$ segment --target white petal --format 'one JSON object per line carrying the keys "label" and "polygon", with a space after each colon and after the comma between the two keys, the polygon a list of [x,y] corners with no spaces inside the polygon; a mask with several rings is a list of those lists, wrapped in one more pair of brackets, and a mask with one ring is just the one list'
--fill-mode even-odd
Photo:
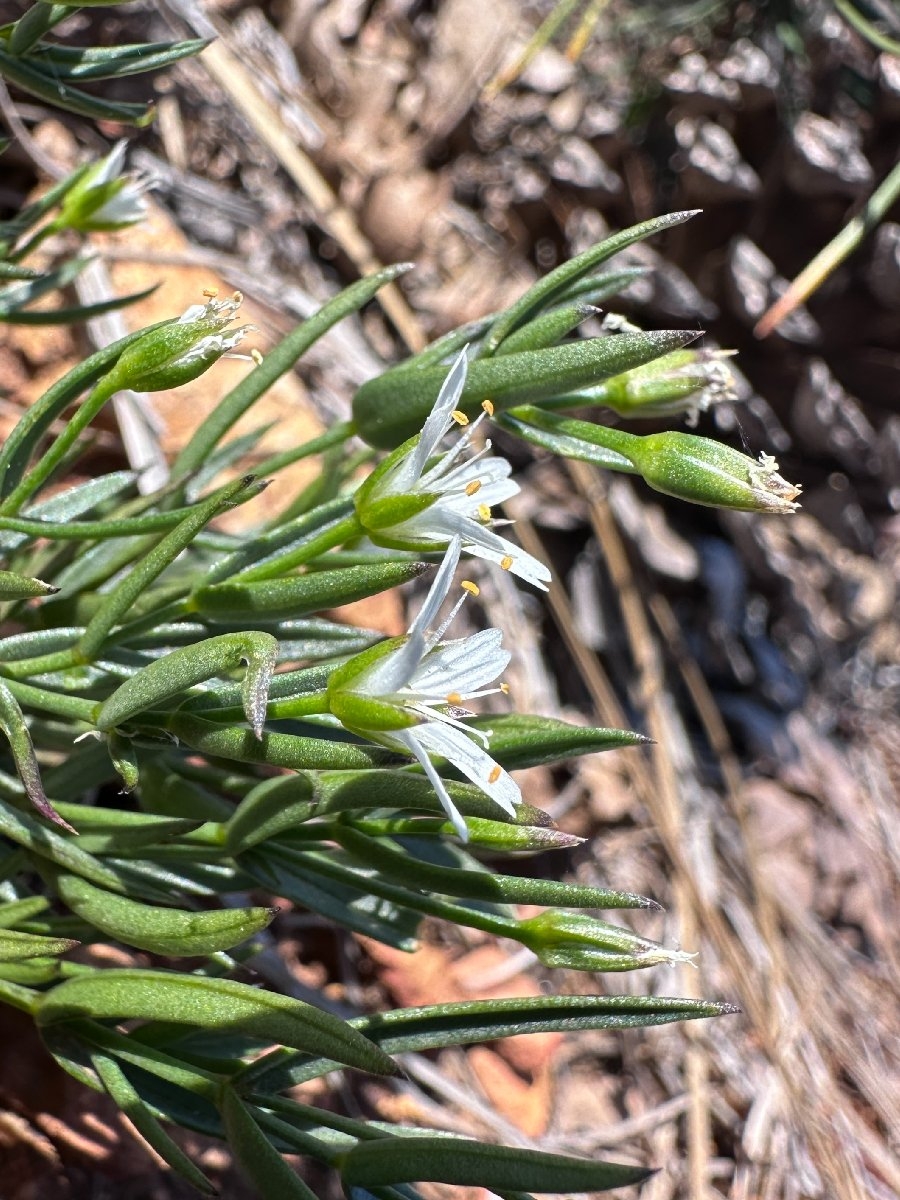
{"label": "white petal", "polygon": [[491,776],[497,768],[496,762],[465,733],[454,727],[436,723],[426,723],[404,731],[408,736],[412,734],[416,743],[429,752],[443,756],[505,811],[512,816],[516,805],[521,803],[520,789],[508,773],[501,769],[496,781],[491,782]]}
{"label": "white petal", "polygon": [[414,467],[414,477],[418,478],[452,422],[451,413],[456,408],[465,383],[468,365],[465,347],[456,358],[441,388],[432,410],[424,425],[420,439],[412,454],[411,462]]}
{"label": "white petal", "polygon": [[[403,537],[414,536],[426,542],[440,542],[451,537],[460,538],[465,551],[501,565],[505,559],[512,558],[512,563],[506,570],[545,591],[552,577],[548,568],[538,560],[508,540],[499,536],[490,529],[446,506],[435,505],[414,520],[403,523]],[[410,528],[415,526],[415,535],[409,535]]]}
{"label": "white petal", "polygon": [[422,726],[398,731],[393,735],[402,742],[421,764],[438,797],[458,835],[463,842],[468,842],[468,832],[464,819],[450,797],[442,780],[428,757],[427,753],[419,747],[416,736]]}
{"label": "white petal", "polygon": [[507,668],[511,655],[501,647],[502,632],[495,629],[487,629],[465,638],[444,644],[431,651],[421,663],[410,681],[409,687],[420,696],[446,697],[457,692],[463,700],[497,677]]}
{"label": "white petal", "polygon": [[113,149],[101,162],[97,174],[92,182],[95,186],[111,182],[119,176],[123,167],[127,143],[127,139],[122,139],[116,143]]}
{"label": "white petal", "polygon": [[461,552],[461,544],[458,538],[451,537],[441,565],[437,573],[424,603],[409,629],[410,636],[417,633],[424,636],[432,625],[449,591]]}

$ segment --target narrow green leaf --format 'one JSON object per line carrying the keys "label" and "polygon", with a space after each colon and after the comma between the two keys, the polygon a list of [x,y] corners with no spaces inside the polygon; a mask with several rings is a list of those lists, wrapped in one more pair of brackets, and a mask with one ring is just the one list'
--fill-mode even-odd
{"label": "narrow green leaf", "polygon": [[49,906],[49,900],[43,896],[31,896],[0,904],[0,929],[10,929],[44,912]]}
{"label": "narrow green leaf", "polygon": [[440,1182],[463,1186],[481,1187],[494,1191],[510,1188],[549,1193],[598,1191],[639,1183],[653,1173],[647,1169],[580,1159],[525,1149],[491,1145],[457,1138],[423,1136],[419,1138],[388,1138],[360,1143],[342,1158],[340,1169],[345,1186],[379,1186],[410,1182]]}
{"label": "narrow green leaf", "polygon": [[313,784],[306,776],[295,775],[266,780],[252,789],[241,803],[227,824],[225,846],[232,855],[237,855],[255,845],[308,820],[316,812],[317,802],[313,797]]}
{"label": "narrow green leaf", "polygon": [[[478,414],[482,401],[488,398],[498,412],[523,404],[536,404],[639,365],[691,343],[701,334],[697,331],[651,331],[585,339],[546,349],[475,360],[469,366],[465,386],[459,400],[459,409],[471,417]],[[438,367],[415,371],[390,371],[361,385],[353,400],[353,414],[358,434],[372,446],[390,450],[421,430],[446,377],[446,368]]]}
{"label": "narrow green leaf", "polygon": [[412,952],[419,944],[416,934],[422,914],[414,908],[374,895],[361,874],[353,887],[346,874],[339,880],[326,877],[316,869],[316,863],[300,856],[292,849],[281,844],[269,843],[262,847],[253,848],[241,854],[239,864],[260,885],[273,894],[285,897],[313,912],[319,913],[337,926],[406,952]]}
{"label": "narrow green leaf", "polygon": [[253,936],[270,923],[276,910],[269,908],[227,908],[199,911],[148,905],[98,888],[77,876],[61,874],[56,878],[56,887],[60,897],[74,913],[107,935],[125,944],[154,953],[175,957],[190,957],[210,954],[233,947]]}
{"label": "narrow green leaf", "polygon": [[221,1110],[229,1143],[243,1171],[258,1190],[262,1200],[316,1200],[315,1194],[288,1165],[271,1144],[255,1121],[251,1111],[229,1086],[222,1091]]}
{"label": "narrow green leaf", "polygon": [[26,577],[10,571],[0,570],[0,601],[18,600],[51,595],[59,591],[58,588],[39,579]]}
{"label": "narrow green leaf", "polygon": [[77,821],[80,835],[78,847],[92,854],[113,854],[130,852],[145,846],[162,845],[201,826],[202,822],[200,818],[162,816],[146,812],[93,807],[81,804],[58,802],[58,812],[68,820]]}
{"label": "narrow green leaf", "polygon": [[18,811],[5,800],[0,799],[0,834],[40,856],[46,858],[67,870],[83,876],[102,886],[121,892],[122,885],[117,875],[89,854],[39,821],[24,813]]}
{"label": "narrow green leaf", "polygon": [[155,970],[110,968],[89,976],[67,980],[44,995],[37,1008],[36,1019],[41,1026],[88,1017],[95,1019],[135,1019],[169,1021],[179,1024],[211,1026],[321,1054],[358,1069],[380,1074],[395,1074],[394,1061],[340,1019],[305,1003],[233,981]]}
{"label": "narrow green leaf", "polygon": [[81,82],[121,77],[158,70],[188,56],[196,55],[211,43],[209,39],[192,39],[179,42],[167,42],[119,45],[114,47],[83,48],[41,43],[30,54],[31,59],[66,80]]}
{"label": "narrow green leaf", "polygon": [[29,730],[20,706],[14,694],[4,682],[0,680],[0,728],[9,742],[18,775],[22,782],[25,793],[33,806],[42,817],[72,833],[77,832],[67,821],[58,814],[46,796],[41,780],[40,771]]}
{"label": "narrow green leaf", "polygon": [[254,582],[223,583],[197,589],[192,598],[190,607],[206,617],[225,617],[235,620],[244,620],[298,617],[342,606],[404,584],[422,575],[429,565],[421,562],[389,562],[368,566],[348,567],[336,570],[318,570],[291,577]]}
{"label": "narrow green leaf", "polygon": [[499,317],[484,340],[482,352],[485,356],[493,355],[504,340],[508,336],[536,312],[557,300],[574,282],[595,271],[597,267],[617,253],[635,243],[671,227],[684,223],[700,210],[692,210],[665,215],[642,222],[601,241],[574,258],[562,264],[535,284]]}
{"label": "narrow green leaf", "polygon": [[528,322],[505,339],[497,351],[497,356],[531,350],[538,350],[554,346],[586,320],[599,312],[596,308],[583,302],[553,308]]}
{"label": "narrow green leaf", "polygon": [[114,1059],[100,1053],[91,1054],[92,1064],[109,1095],[147,1142],[175,1172],[203,1194],[214,1195],[216,1190],[211,1183],[166,1132],[130,1082],[120,1066]]}
{"label": "narrow green leaf", "polygon": [[194,509],[179,525],[162,538],[153,548],[119,583],[104,599],[87,626],[78,646],[83,661],[89,661],[97,655],[110,632],[137,599],[181,553],[204,527],[220,512],[253,499],[267,484],[251,476],[246,476],[227,485]]}
{"label": "narrow green leaf", "polygon": [[345,289],[285,337],[242,382],[222,399],[211,416],[203,422],[176,460],[171,471],[175,479],[184,478],[200,467],[220,440],[245,412],[329,329],[345,317],[359,310],[384,286],[410,269],[411,264],[397,264],[361,280]]}
{"label": "narrow green leaf", "polygon": [[243,634],[226,634],[207,639],[199,644],[174,650],[144,667],[119,687],[99,709],[96,718],[96,727],[104,731],[123,724],[142,711],[163,706],[166,701],[187,691],[190,687],[245,664],[246,672],[242,691],[244,712],[256,737],[261,737],[265,721],[268,692],[276,661],[277,640],[268,633],[248,632]]}
{"label": "narrow green leaf", "polygon": [[36,301],[50,292],[67,286],[72,282],[86,265],[89,258],[73,258],[56,270],[42,273],[39,277],[0,289],[0,321],[6,320],[19,310]]}
{"label": "narrow green leaf", "polygon": [[138,302],[155,292],[159,285],[155,284],[140,291],[85,305],[62,307],[46,310],[24,311],[20,309],[10,312],[4,312],[0,308],[0,321],[13,325],[38,326],[69,324],[86,321],[105,313],[118,310],[130,304]]}
{"label": "narrow green leaf", "polygon": [[55,107],[95,120],[122,122],[142,127],[152,120],[152,110],[145,105],[126,103],[113,103],[90,95],[57,80],[53,75],[52,68],[44,71],[19,58],[0,50],[0,74],[18,87]]}
{"label": "narrow green leaf", "polygon": [[261,739],[256,740],[248,729],[223,727],[184,712],[174,712],[167,718],[166,729],[195,750],[216,757],[299,770],[356,770],[383,765],[394,757],[389,752],[339,741],[313,738],[281,733],[264,732]]}
{"label": "narrow green leaf", "polygon": [[[471,1001],[389,1011],[355,1019],[352,1023],[389,1053],[423,1052],[455,1045],[465,1045],[532,1033],[643,1027],[737,1013],[733,1006],[692,999],[648,996],[574,996],[556,995]],[[242,1087],[276,1091],[325,1074],[333,1067],[329,1061],[302,1061],[298,1055],[285,1051],[274,1051],[246,1067],[235,1080]]]}
{"label": "narrow green leaf", "polygon": [[565,758],[648,744],[649,739],[640,734],[625,730],[574,725],[557,719],[521,714],[474,718],[468,723],[474,727],[491,731],[490,748],[491,756],[509,770],[519,769],[558,761]]}
{"label": "narrow green leaf", "polygon": [[0,929],[0,963],[4,963],[30,959],[48,955],[62,954],[79,943],[72,939],[48,937],[18,932],[7,929]]}

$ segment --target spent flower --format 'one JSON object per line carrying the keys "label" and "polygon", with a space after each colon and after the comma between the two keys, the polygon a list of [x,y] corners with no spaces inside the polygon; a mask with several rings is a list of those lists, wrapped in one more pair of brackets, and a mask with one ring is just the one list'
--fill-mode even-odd
{"label": "spent flower", "polygon": [[220,301],[210,292],[206,304],[191,305],[178,319],[150,329],[123,352],[111,374],[110,383],[116,387],[148,392],[173,388],[197,378],[222,356],[234,349],[255,326],[251,325],[231,326],[244,297],[236,291],[231,297]]}
{"label": "spent flower", "polygon": [[329,677],[327,692],[330,711],[350,732],[404,753],[412,754],[423,768],[461,840],[468,841],[466,825],[429,757],[440,754],[510,815],[521,801],[520,789],[510,776],[488,754],[489,733],[466,726],[463,720],[471,715],[462,702],[507,690],[504,686],[488,687],[508,665],[510,654],[502,648],[500,630],[488,629],[455,641],[442,641],[445,631],[474,585],[463,585],[463,593],[447,618],[434,628],[437,615],[449,592],[460,555],[461,538],[453,537],[426,599],[406,635],[381,642],[339,666]]}
{"label": "spent flower", "polygon": [[[546,566],[494,531],[499,522],[492,517],[492,508],[517,494],[521,488],[510,478],[511,466],[507,460],[490,454],[491,444],[488,439],[481,450],[472,452],[474,434],[492,410],[487,401],[482,414],[471,423],[457,408],[468,372],[465,350],[455,360],[421,432],[405,442],[384,460],[359,488],[355,497],[357,515],[372,543],[400,549],[444,549],[457,536],[464,550],[493,562],[545,591],[551,576]],[[463,427],[460,436],[450,450],[439,452],[438,445],[453,426]]]}

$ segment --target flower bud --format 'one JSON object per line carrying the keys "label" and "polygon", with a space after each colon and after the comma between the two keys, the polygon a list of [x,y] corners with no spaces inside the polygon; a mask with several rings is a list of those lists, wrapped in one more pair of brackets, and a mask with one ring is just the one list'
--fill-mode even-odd
{"label": "flower bud", "polygon": [[657,491],[703,505],[747,511],[787,514],[796,511],[798,505],[795,500],[802,490],[778,475],[778,464],[772,456],[762,453],[758,462],[737,450],[710,439],[674,431],[643,436],[629,444],[626,454],[647,483]]}
{"label": "flower bud", "polygon": [[211,299],[204,305],[192,305],[178,319],[150,330],[130,345],[123,353],[107,379],[116,390],[126,388],[149,392],[173,388],[197,378],[221,357],[236,346],[255,326],[249,325],[227,328],[239,308],[243,296],[236,291],[232,297],[224,301]]}
{"label": "flower bud", "polygon": [[59,228],[70,228],[82,233],[97,231],[112,231],[124,228],[144,220],[147,213],[147,205],[143,197],[150,185],[146,180],[122,175],[126,146],[126,141],[119,141],[110,154],[90,168],[64,198],[59,215],[55,223]]}
{"label": "flower bud", "polygon": [[659,964],[691,961],[693,955],[670,949],[633,933],[628,929],[605,922],[581,912],[549,909],[537,916],[519,922],[517,939],[532,950],[542,964],[551,967],[562,967],[579,970],[620,971],[639,969]]}

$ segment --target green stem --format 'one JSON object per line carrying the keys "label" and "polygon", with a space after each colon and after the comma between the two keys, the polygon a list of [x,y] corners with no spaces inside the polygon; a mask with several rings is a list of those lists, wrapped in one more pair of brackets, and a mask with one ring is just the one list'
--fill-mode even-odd
{"label": "green stem", "polygon": [[102,379],[67,423],[65,428],[41,457],[32,469],[11,492],[0,509],[0,515],[14,515],[34,493],[39,490],[56,469],[76,440],[115,393],[117,389],[109,384],[108,379]]}
{"label": "green stem", "polygon": [[23,518],[0,517],[0,531],[11,531],[52,540],[66,540],[109,539],[158,532],[165,532],[171,529],[192,512],[195,506],[189,506],[162,513],[152,513],[137,517],[105,520],[65,522]]}
{"label": "green stem", "polygon": [[250,582],[271,579],[281,576],[296,567],[308,562],[336,546],[362,534],[363,530],[358,517],[355,512],[344,519],[325,529],[302,544],[268,561],[240,572],[233,577],[233,581]]}
{"label": "green stem", "polygon": [[103,602],[86,627],[77,648],[83,662],[91,662],[96,656],[113,627],[117,624],[132,605],[193,540],[203,527],[221,511],[249,500],[265,486],[249,476],[232,483],[199,505],[153,548],[125,577],[111,593],[104,597]]}
{"label": "green stem", "polygon": [[791,283],[786,291],[758,322],[753,331],[756,338],[764,338],[813,293],[821,284],[857,247],[866,236],[884,217],[900,193],[900,163],[899,161],[872,195],[860,213],[849,222],[811,261]]}
{"label": "green stem", "polygon": [[84,661],[76,648],[71,648],[4,664],[2,669],[4,676],[11,680],[24,679],[53,672],[67,670],[84,665]]}
{"label": "green stem", "polygon": [[355,433],[355,424],[351,421],[346,421],[336,425],[329,430],[293,449],[269,457],[253,468],[260,477],[273,474],[294,463],[303,459],[323,452],[350,439]]}
{"label": "green stem", "polygon": [[20,262],[33,252],[51,235],[59,231],[60,227],[56,220],[42,227],[22,246],[9,256],[9,261],[15,263]]}
{"label": "green stem", "polygon": [[96,709],[96,702],[53,692],[6,678],[5,683],[9,690],[20,704],[58,716],[93,723],[93,715]]}
{"label": "green stem", "polygon": [[310,715],[330,712],[327,690],[312,693],[279,700],[270,701],[267,707],[267,720],[279,719],[299,718]]}

